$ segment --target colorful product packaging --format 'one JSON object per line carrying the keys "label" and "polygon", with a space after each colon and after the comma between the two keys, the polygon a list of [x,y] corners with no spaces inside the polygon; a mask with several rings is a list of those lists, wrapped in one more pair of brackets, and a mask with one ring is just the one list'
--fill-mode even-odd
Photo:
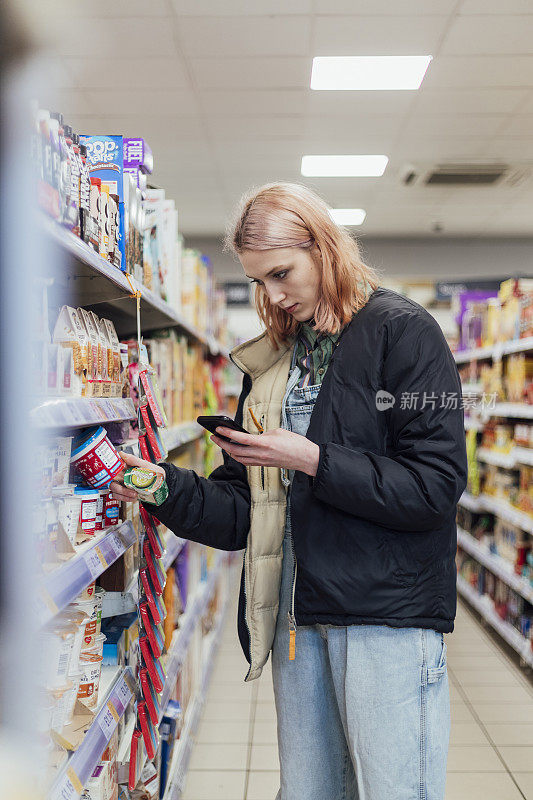
{"label": "colorful product packaging", "polygon": [[124,463],[120,458],[115,448],[111,443],[103,427],[84,431],[74,439],[71,460],[72,464],[90,486],[97,488],[102,488],[108,485],[124,468]]}
{"label": "colorful product packaging", "polygon": [[120,253],[120,269],[124,271],[126,263],[124,225],[124,191],[123,168],[123,136],[84,135],[80,137],[80,142],[87,147],[87,160],[91,177],[98,177],[107,188],[106,200],[110,194],[118,196],[118,214],[119,218],[118,231],[118,241]]}

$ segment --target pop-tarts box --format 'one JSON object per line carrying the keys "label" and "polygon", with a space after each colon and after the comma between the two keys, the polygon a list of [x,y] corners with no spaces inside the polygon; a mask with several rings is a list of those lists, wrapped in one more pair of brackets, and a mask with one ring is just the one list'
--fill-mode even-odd
{"label": "pop-tarts box", "polygon": [[80,140],[87,148],[87,163],[91,177],[99,177],[102,182],[110,185],[110,194],[116,194],[119,198],[119,245],[121,256],[121,270],[126,271],[125,239],[124,230],[124,197],[123,174],[123,137],[119,135],[81,135]]}

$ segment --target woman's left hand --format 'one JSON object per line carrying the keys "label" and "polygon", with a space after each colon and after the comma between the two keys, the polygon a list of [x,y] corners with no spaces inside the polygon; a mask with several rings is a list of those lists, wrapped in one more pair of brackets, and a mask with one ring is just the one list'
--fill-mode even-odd
{"label": "woman's left hand", "polygon": [[243,433],[221,426],[216,428],[216,432],[233,440],[228,443],[214,434],[210,438],[237,461],[247,466],[281,467],[300,471],[315,477],[318,467],[320,447],[302,435],[280,428],[257,435]]}

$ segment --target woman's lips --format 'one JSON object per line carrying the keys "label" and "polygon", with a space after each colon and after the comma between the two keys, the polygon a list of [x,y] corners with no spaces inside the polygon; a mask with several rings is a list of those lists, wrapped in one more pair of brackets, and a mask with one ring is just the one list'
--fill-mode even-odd
{"label": "woman's lips", "polygon": [[287,312],[289,313],[293,313],[298,305],[298,303],[295,303],[294,305],[286,309]]}

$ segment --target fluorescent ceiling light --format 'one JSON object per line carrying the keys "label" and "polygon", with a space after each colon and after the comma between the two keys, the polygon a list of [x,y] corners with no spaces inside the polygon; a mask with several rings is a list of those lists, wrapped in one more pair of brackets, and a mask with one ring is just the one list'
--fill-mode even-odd
{"label": "fluorescent ceiling light", "polygon": [[383,175],[388,162],[388,157],[384,155],[307,155],[302,157],[301,170],[301,175],[312,177],[377,177]]}
{"label": "fluorescent ceiling light", "polygon": [[345,208],[343,209],[330,209],[329,212],[333,221],[339,225],[346,226],[358,226],[362,224],[366,216],[366,210],[355,208]]}
{"label": "fluorescent ceiling light", "polygon": [[367,56],[329,57],[314,57],[312,66],[311,89],[316,90],[415,90],[419,88],[432,58],[431,54],[422,56]]}

